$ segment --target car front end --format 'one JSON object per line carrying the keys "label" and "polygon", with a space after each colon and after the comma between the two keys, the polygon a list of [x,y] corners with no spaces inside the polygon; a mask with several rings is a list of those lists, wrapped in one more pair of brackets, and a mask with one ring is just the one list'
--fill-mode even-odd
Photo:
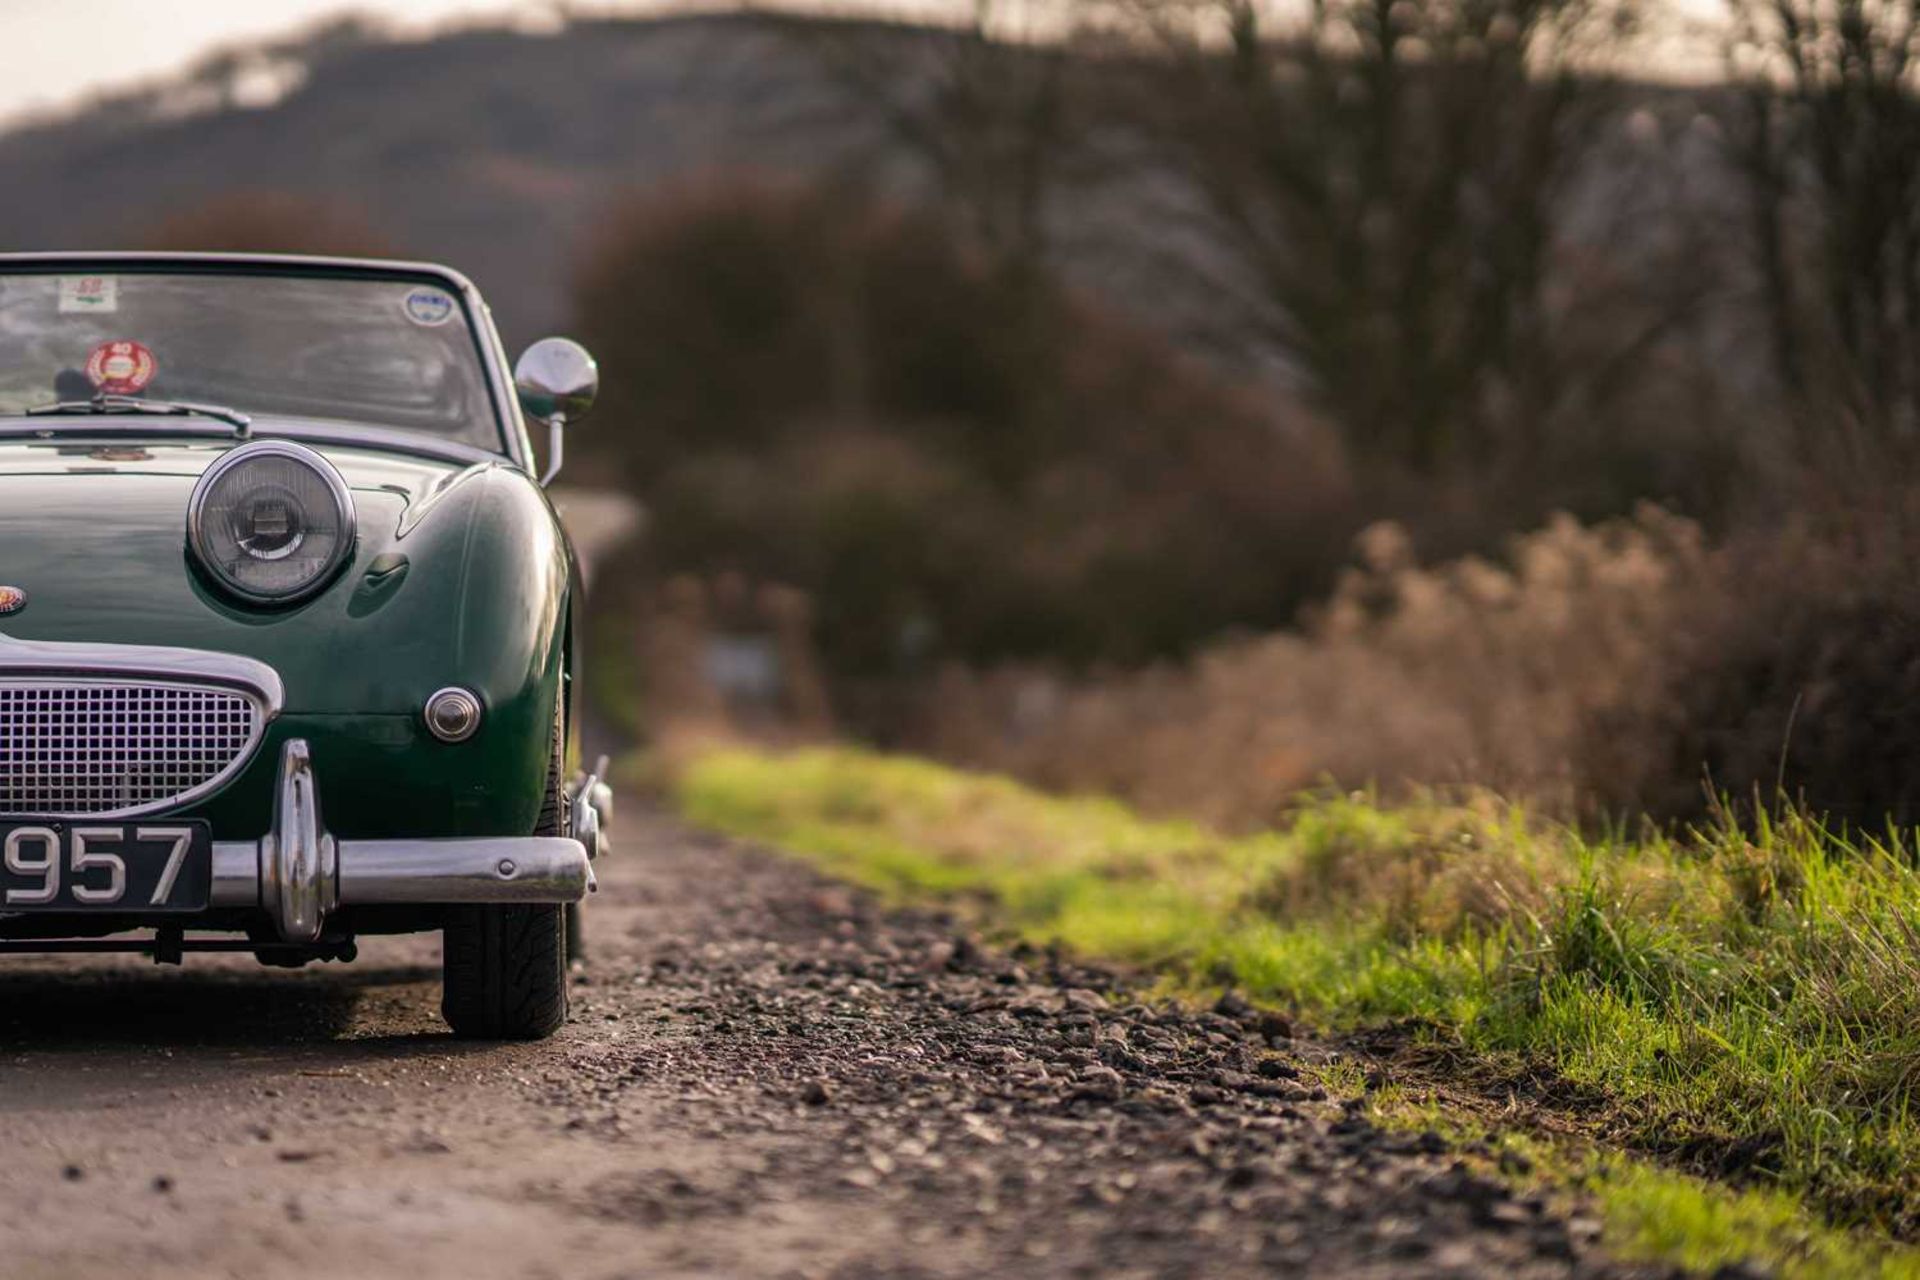
{"label": "car front end", "polygon": [[565,536],[537,478],[486,311],[464,280],[439,268],[303,260],[92,256],[80,259],[0,258],[0,950],[140,949],[169,960],[195,949],[249,949],[278,964],[352,956],[357,934],[448,928],[477,909],[551,913],[589,892],[605,807],[602,787],[563,784],[575,569]]}

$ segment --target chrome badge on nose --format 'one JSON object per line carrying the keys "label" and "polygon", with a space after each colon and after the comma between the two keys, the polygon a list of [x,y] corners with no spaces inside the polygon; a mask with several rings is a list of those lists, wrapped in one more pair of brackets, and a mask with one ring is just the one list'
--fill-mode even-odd
{"label": "chrome badge on nose", "polygon": [[16,587],[0,585],[0,616],[10,615],[18,612],[25,607],[27,596],[24,590]]}

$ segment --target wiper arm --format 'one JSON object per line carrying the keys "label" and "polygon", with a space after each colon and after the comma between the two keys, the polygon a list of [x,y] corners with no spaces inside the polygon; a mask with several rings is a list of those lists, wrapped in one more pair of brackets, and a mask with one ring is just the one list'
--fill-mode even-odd
{"label": "wiper arm", "polygon": [[202,416],[226,422],[235,427],[237,436],[244,438],[249,434],[252,419],[248,414],[228,407],[202,403],[147,399],[123,395],[100,394],[88,400],[70,400],[32,407],[26,410],[27,416],[78,415],[86,414],[105,415],[128,413],[167,416]]}

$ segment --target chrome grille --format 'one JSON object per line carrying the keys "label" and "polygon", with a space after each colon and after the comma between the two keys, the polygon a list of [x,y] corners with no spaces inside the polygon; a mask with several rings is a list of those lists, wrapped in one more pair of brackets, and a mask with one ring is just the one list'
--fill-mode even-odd
{"label": "chrome grille", "polygon": [[157,811],[204,794],[240,768],[251,755],[265,724],[262,705],[246,693],[222,687],[137,679],[0,679],[0,816],[105,816]]}

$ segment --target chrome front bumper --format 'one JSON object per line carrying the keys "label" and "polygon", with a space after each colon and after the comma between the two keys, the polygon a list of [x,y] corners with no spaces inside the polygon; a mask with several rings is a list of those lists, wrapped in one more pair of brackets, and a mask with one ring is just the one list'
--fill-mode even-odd
{"label": "chrome front bumper", "polygon": [[283,941],[309,944],[319,939],[327,916],[337,907],[384,904],[564,903],[577,901],[595,888],[587,851],[578,839],[548,837],[506,837],[382,840],[340,840],[327,833],[321,820],[318,786],[307,742],[293,738],[282,749],[272,830],[258,841],[216,841],[213,848],[212,906],[219,908],[261,908],[271,917]]}

